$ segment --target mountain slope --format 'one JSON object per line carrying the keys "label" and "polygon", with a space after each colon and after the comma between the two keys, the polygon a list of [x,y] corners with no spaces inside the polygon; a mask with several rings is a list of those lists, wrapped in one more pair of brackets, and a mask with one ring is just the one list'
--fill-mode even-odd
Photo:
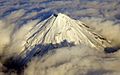
{"label": "mountain slope", "polygon": [[24,51],[19,55],[22,56],[24,60],[22,60],[22,63],[25,63],[34,56],[37,55],[41,56],[47,52],[47,51],[52,49],[71,46],[78,45],[82,44],[85,45],[98,49],[103,48],[110,46],[109,42],[106,39],[94,32],[88,27],[83,23],[79,21],[72,19],[66,15],[60,13],[57,15],[53,15],[47,19],[34,26],[29,32],[30,33],[27,33],[25,37],[27,38],[26,42],[23,49]]}

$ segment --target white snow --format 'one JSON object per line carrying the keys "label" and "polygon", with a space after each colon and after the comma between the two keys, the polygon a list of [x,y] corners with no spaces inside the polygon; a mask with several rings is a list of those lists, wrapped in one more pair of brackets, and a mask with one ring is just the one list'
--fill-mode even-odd
{"label": "white snow", "polygon": [[[85,26],[85,24],[77,20],[75,20],[64,14],[60,13],[56,16],[52,15],[52,16],[36,25],[27,33],[25,37],[28,38],[26,41],[23,54],[24,54],[26,58],[27,57],[31,58],[36,52],[38,52],[51,49],[50,45],[51,45],[56,48],[59,47],[64,47],[67,42],[67,46],[70,46],[71,42],[73,46],[74,45],[80,45],[80,44],[89,46],[90,47],[96,48],[97,49],[104,48],[108,46],[110,46],[109,42],[106,40],[101,36],[94,32],[90,28]],[[53,47],[52,49],[54,49]]]}
{"label": "white snow", "polygon": [[[107,44],[106,40],[100,38],[104,38],[102,37],[96,33],[91,31],[90,30],[90,29],[84,26],[82,22],[72,19],[66,15],[64,14],[59,13],[57,17],[56,17],[52,15],[51,17],[37,25],[35,25],[35,27],[27,34],[30,35],[26,37],[28,37],[26,45],[29,46],[33,46],[37,44],[50,44],[50,43],[54,44],[63,42],[65,40],[70,43],[73,42],[75,45],[82,44],[88,45],[92,47],[96,47],[101,46],[106,47],[106,44],[108,47],[108,42]],[[103,42],[105,43],[102,43]]]}

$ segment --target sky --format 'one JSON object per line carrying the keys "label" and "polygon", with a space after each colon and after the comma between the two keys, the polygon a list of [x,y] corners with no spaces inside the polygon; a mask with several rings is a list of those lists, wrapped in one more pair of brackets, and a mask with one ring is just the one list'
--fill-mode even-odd
{"label": "sky", "polygon": [[83,45],[72,47],[68,47],[56,49],[47,53],[43,58],[35,58],[30,61],[24,69],[19,71],[15,69],[10,69],[4,64],[10,61],[10,57],[14,56],[16,53],[20,53],[23,46],[22,42],[25,42],[25,37],[24,37],[29,30],[35,25],[46,19],[53,14],[55,14],[62,13],[67,15],[73,19],[82,21],[92,29],[107,39],[111,41],[113,47],[120,48],[120,38],[119,40],[120,34],[119,36],[120,30],[120,0],[0,0],[0,75],[17,75],[21,73],[21,75],[40,75],[38,74],[45,75],[120,75],[120,67],[119,69],[120,63],[120,51],[110,54],[106,54],[97,52],[96,49],[91,48],[87,46]]}

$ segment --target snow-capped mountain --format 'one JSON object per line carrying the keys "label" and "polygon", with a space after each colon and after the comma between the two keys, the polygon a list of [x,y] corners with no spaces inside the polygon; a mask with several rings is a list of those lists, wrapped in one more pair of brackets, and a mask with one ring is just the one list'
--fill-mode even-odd
{"label": "snow-capped mountain", "polygon": [[104,48],[111,45],[110,44],[105,38],[104,38],[96,33],[88,27],[83,23],[77,20],[75,20],[64,14],[59,13],[58,15],[53,15],[51,16],[47,19],[34,26],[29,32],[30,33],[27,33],[25,37],[27,38],[26,43],[24,45],[23,51],[24,50],[20,55],[25,60],[22,60],[22,64],[23,62],[24,64],[30,59],[34,56],[37,55],[41,56],[47,52],[47,51],[52,49],[64,47],[69,46],[67,47],[71,46],[83,44],[97,49],[100,48]]}

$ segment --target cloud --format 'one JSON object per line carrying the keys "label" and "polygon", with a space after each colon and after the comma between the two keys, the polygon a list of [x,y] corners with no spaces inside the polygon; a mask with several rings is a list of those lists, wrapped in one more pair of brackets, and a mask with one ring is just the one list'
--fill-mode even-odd
{"label": "cloud", "polygon": [[[11,75],[15,74],[13,75],[17,74],[15,70],[12,71],[12,68],[11,70],[7,69],[7,66],[5,66],[6,61],[7,62],[11,62],[7,60],[13,56],[17,55],[24,49],[22,49],[24,45],[24,44],[26,41],[28,37],[27,38],[26,33],[27,35],[29,34],[29,30],[34,27],[34,25],[40,21],[38,20],[32,20],[28,22],[29,23],[23,25],[21,28],[17,28],[16,30],[16,26],[17,27],[14,22],[11,22],[10,20],[2,19],[4,20],[0,20],[0,73],[1,75],[4,74],[2,75],[7,74],[11,74]],[[6,72],[7,71],[9,72]]]}
{"label": "cloud", "polygon": [[[97,75],[95,74],[100,75],[109,75],[109,74],[113,75],[120,74],[119,70],[120,68],[116,66],[118,66],[120,65],[119,63],[120,59],[116,57],[112,58],[112,55],[105,55],[105,54],[101,52],[101,53],[95,49],[93,49],[89,47],[82,45],[79,46],[71,47],[62,48],[53,50],[47,53],[43,58],[39,58],[39,57],[34,59],[29,63],[27,68],[25,70],[24,75]],[[108,56],[108,58],[104,58],[106,57]]]}
{"label": "cloud", "polygon": [[16,21],[21,19],[21,17],[25,14],[25,10],[24,9],[20,9],[20,10],[13,11],[10,15],[7,15],[5,19],[10,22],[11,22],[15,23]]}
{"label": "cloud", "polygon": [[6,52],[7,49],[5,48],[8,47],[9,43],[10,45],[11,40],[11,36],[15,26],[13,25],[15,24],[10,24],[10,23],[3,20],[0,20],[0,75],[4,75],[5,73],[2,71],[6,69],[7,68],[3,65],[4,63],[3,64],[4,59],[3,61],[4,58],[9,56],[9,57],[12,55],[7,55],[7,54],[5,55],[7,56],[3,57],[5,53],[3,52]]}
{"label": "cloud", "polygon": [[[11,54],[15,53],[19,54],[24,50],[24,46],[26,42],[26,40],[29,38],[30,34],[30,30],[40,21],[38,20],[32,20],[30,21],[22,26],[22,27],[16,30],[12,36],[11,40],[10,45],[7,51],[8,52]],[[12,50],[12,51],[11,52],[11,50]],[[7,52],[7,54],[8,54],[8,53]]]}
{"label": "cloud", "polygon": [[106,38],[111,41],[114,46],[118,46],[119,48],[120,44],[119,46],[120,42],[120,37],[119,39],[120,35],[118,35],[120,32],[120,24],[119,23],[115,23],[114,21],[107,20],[100,18],[96,18],[92,17],[94,18],[81,18],[81,22],[82,20],[85,24],[86,22],[86,25],[90,26],[92,29],[96,31],[100,34]]}
{"label": "cloud", "polygon": [[12,25],[7,25],[10,24],[6,22],[2,20],[0,20],[0,37],[1,35],[0,40],[0,54],[1,56],[3,52],[6,45],[7,46],[10,42],[11,34],[12,34],[14,27],[15,26],[11,24]]}
{"label": "cloud", "polygon": [[[56,49],[52,51],[47,54],[42,58],[41,59],[37,58],[38,59],[34,59],[28,64],[28,68],[25,71],[25,75],[40,75],[38,74],[43,75],[67,75],[65,74],[74,75],[78,75],[83,74],[81,75],[88,73],[86,72],[90,70],[90,69],[94,70],[97,69],[101,69],[101,67],[99,61],[95,62],[96,59],[98,59],[100,58],[96,55],[97,51],[91,48],[87,47],[83,45],[75,47],[70,47],[66,48]],[[102,55],[101,53],[100,55]]]}

